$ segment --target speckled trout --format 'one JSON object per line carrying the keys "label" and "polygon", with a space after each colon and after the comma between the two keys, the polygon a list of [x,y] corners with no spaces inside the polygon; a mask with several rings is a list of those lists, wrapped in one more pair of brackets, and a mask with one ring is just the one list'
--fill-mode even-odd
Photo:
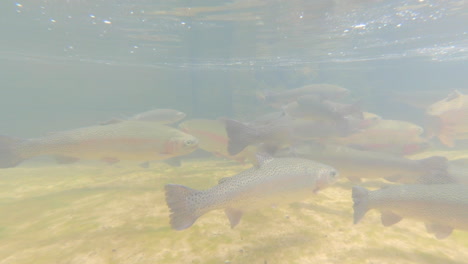
{"label": "speckled trout", "polygon": [[[291,153],[297,157],[306,158],[326,163],[334,167],[340,171],[341,176],[346,177],[352,181],[359,181],[363,178],[384,178],[389,181],[407,183],[421,183],[422,177],[429,176],[442,176],[448,174],[447,170],[448,162],[445,157],[435,156],[419,160],[413,160],[402,157],[381,152],[359,150],[340,145],[324,144],[309,142],[307,144],[303,144],[294,148]],[[283,151],[282,155],[286,154],[289,151]]]}
{"label": "speckled trout", "polygon": [[324,188],[336,181],[338,174],[334,168],[311,160],[296,158],[281,158],[259,157],[258,165],[231,177],[221,179],[217,185],[207,190],[198,191],[181,185],[169,184],[165,186],[167,204],[171,212],[170,223],[173,229],[180,230],[188,228],[201,216],[210,211],[218,209],[224,209],[232,228],[237,225],[245,211],[250,211],[270,205],[281,203],[299,201]]}
{"label": "speckled trout", "polygon": [[356,186],[352,188],[352,195],[354,203],[354,224],[358,223],[368,210],[373,208],[382,211],[381,221],[384,226],[389,226],[399,222],[404,217],[415,219],[425,222],[427,231],[434,234],[438,239],[442,239],[450,235],[453,229],[459,229],[468,231],[468,188],[466,185],[452,184],[435,184],[433,185],[409,185],[393,186],[374,191],[369,191],[364,188]]}
{"label": "speckled trout", "polygon": [[92,160],[102,160],[110,162],[115,162],[122,160],[146,161],[151,160],[163,160],[190,153],[198,147],[198,140],[193,136],[173,128],[156,123],[139,121],[123,121],[115,124],[93,126],[52,133],[43,137],[31,139],[15,139],[10,137],[0,136],[0,168],[14,167],[23,161],[36,156],[49,155],[57,157],[63,161],[74,161],[79,159]]}

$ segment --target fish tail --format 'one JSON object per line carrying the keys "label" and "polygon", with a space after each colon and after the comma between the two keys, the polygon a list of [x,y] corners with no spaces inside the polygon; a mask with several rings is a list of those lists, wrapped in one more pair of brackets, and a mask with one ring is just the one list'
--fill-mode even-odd
{"label": "fish tail", "polygon": [[353,207],[354,213],[354,224],[356,224],[359,222],[369,209],[368,206],[368,195],[369,191],[366,189],[362,187],[358,186],[353,186],[352,189],[352,198],[354,203]]}
{"label": "fish tail", "polygon": [[25,160],[20,154],[19,150],[18,149],[19,144],[20,144],[26,140],[14,138],[6,136],[0,136],[0,168],[7,168],[14,167],[21,163],[21,162]]}
{"label": "fish tail", "polygon": [[176,230],[181,230],[189,228],[196,221],[200,215],[197,214],[197,211],[193,203],[188,199],[191,195],[200,192],[182,185],[172,184],[165,185],[166,202],[171,212],[170,217],[170,223],[172,228]]}
{"label": "fish tail", "polygon": [[256,130],[241,122],[234,120],[229,119],[225,119],[225,126],[227,134],[229,139],[228,146],[228,153],[231,155],[235,155],[241,152],[245,148],[251,144],[255,142],[256,136]]}

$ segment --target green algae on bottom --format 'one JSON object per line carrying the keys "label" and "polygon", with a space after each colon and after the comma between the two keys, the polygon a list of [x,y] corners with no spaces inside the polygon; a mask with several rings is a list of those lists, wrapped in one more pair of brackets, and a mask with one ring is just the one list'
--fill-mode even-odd
{"label": "green algae on bottom", "polygon": [[[123,263],[127,264],[164,263],[269,263],[464,263],[468,256],[468,232],[456,231],[447,239],[437,240],[425,231],[423,223],[407,219],[391,227],[382,226],[377,212],[371,212],[357,225],[352,224],[351,184],[344,180],[308,199],[288,206],[269,207],[248,214],[236,228],[230,229],[228,220],[222,211],[215,211],[205,214],[192,228],[182,231],[173,231],[169,225],[169,212],[165,204],[163,186],[167,183],[177,183],[200,189],[210,188],[221,178],[232,175],[249,167],[215,160],[188,160],[179,168],[170,168],[163,164],[155,164],[149,169],[141,169],[130,163],[123,163],[116,166],[85,164],[19,167],[14,169],[2,170],[0,199],[0,263],[94,263]],[[363,185],[379,185],[378,180]]]}

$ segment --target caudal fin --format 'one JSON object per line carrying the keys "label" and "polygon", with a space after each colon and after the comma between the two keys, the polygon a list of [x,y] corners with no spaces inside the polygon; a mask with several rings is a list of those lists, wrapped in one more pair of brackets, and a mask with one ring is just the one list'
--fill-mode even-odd
{"label": "caudal fin", "polygon": [[18,145],[25,140],[4,136],[0,136],[0,168],[8,168],[17,166],[20,163],[25,159],[20,156],[20,154],[18,151]]}
{"label": "caudal fin", "polygon": [[200,215],[196,214],[196,209],[189,198],[193,194],[200,192],[185,186],[173,184],[166,184],[165,187],[166,198],[166,202],[171,212],[170,217],[170,223],[172,228],[176,230],[181,230],[189,228],[197,220]]}
{"label": "caudal fin", "polygon": [[353,186],[352,189],[352,198],[354,203],[353,207],[354,213],[354,224],[356,224],[359,222],[369,209],[368,206],[368,195],[369,191],[366,189],[362,187],[358,186]]}
{"label": "caudal fin", "polygon": [[228,146],[228,153],[231,155],[235,155],[241,152],[245,148],[251,144],[255,143],[256,135],[256,130],[245,124],[241,122],[234,120],[229,119],[225,119],[225,126],[227,134],[229,139]]}

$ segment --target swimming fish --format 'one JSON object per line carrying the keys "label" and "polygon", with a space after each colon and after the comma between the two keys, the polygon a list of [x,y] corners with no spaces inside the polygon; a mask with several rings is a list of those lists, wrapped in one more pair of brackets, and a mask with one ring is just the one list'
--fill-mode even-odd
{"label": "swimming fish", "polygon": [[94,160],[101,160],[109,162],[116,162],[120,160],[134,160],[138,161],[163,160],[190,153],[198,147],[198,140],[193,136],[173,128],[156,123],[139,121],[124,121],[114,124],[93,126],[52,133],[44,137],[29,139],[18,139],[4,136],[0,136],[0,168],[14,167],[23,161],[36,156],[49,155],[55,156],[71,162],[79,159]]}
{"label": "swimming fish", "polygon": [[436,136],[445,146],[453,147],[455,139],[468,139],[468,95],[463,94],[458,91],[454,91],[447,96],[446,98],[431,105],[427,108],[426,113],[428,117],[428,137]]}
{"label": "swimming fish", "polygon": [[181,130],[198,138],[200,148],[219,156],[235,160],[241,162],[247,160],[255,164],[257,163],[255,156],[256,148],[252,147],[246,148],[234,156],[228,153],[228,143],[229,139],[227,135],[224,122],[220,120],[200,119],[193,119],[182,122],[179,126]]}
{"label": "swimming fish", "polygon": [[228,153],[231,155],[235,155],[244,150],[247,146],[261,144],[268,146],[267,149],[271,145],[276,149],[290,144],[292,140],[293,124],[293,119],[288,115],[284,113],[275,113],[259,118],[259,120],[249,123],[244,123],[236,120],[228,119],[224,119],[226,131],[229,139],[228,144]]}
{"label": "swimming fish", "polygon": [[429,175],[443,179],[448,173],[448,162],[445,157],[435,156],[419,160],[413,160],[403,157],[381,152],[358,150],[344,146],[309,142],[308,144],[302,144],[293,148],[292,155],[299,157],[311,159],[328,164],[336,168],[342,176],[346,177],[352,181],[358,181],[363,178],[384,178],[392,182],[413,183],[419,182],[422,177]]}
{"label": "swimming fish", "polygon": [[304,119],[319,120],[328,120],[341,121],[348,117],[360,118],[359,119],[363,120],[364,118],[363,112],[357,104],[345,104],[339,103],[324,99],[319,96],[315,95],[303,95],[305,96],[298,97],[296,101],[288,104],[283,107],[283,110],[293,117],[298,118]]}
{"label": "swimming fish", "polygon": [[179,121],[186,117],[186,114],[177,110],[171,109],[156,109],[137,114],[131,117],[130,116],[130,120],[146,121],[155,122],[161,124],[171,124]]}
{"label": "swimming fish", "polygon": [[175,123],[185,118],[186,114],[177,110],[171,109],[156,109],[145,112],[134,115],[127,119],[116,118],[100,123],[101,125],[105,125],[117,123],[126,120],[130,120],[145,121],[152,122],[160,124],[170,124]]}
{"label": "swimming fish", "polygon": [[435,234],[436,238],[441,239],[448,237],[454,228],[468,231],[468,187],[464,185],[454,184],[444,184],[424,185],[408,185],[392,186],[374,191],[369,191],[362,187],[354,186],[352,190],[352,196],[354,203],[354,224],[358,223],[369,209],[376,209],[382,212],[381,219],[383,226],[389,226],[397,223],[403,218],[410,218],[425,222],[426,228],[429,233]]}
{"label": "swimming fish", "polygon": [[264,94],[259,96],[261,100],[265,101],[269,105],[275,107],[281,107],[281,106],[294,101],[298,98],[305,95],[315,95],[321,98],[326,99],[335,99],[343,97],[349,94],[349,90],[344,88],[337,85],[327,84],[312,84],[293,89],[286,90],[279,92],[264,91]]}
{"label": "swimming fish", "polygon": [[326,142],[336,144],[345,145],[362,150],[366,150],[391,153],[405,155],[413,154],[427,148],[429,144],[426,139],[421,136],[424,131],[423,128],[412,123],[398,120],[390,120],[382,119],[380,120],[376,120],[369,126],[356,133],[353,133],[345,137],[337,138],[332,138]]}
{"label": "swimming fish", "polygon": [[294,119],[285,113],[268,121],[245,123],[229,119],[225,119],[226,131],[229,138],[228,147],[228,153],[234,155],[238,153],[248,146],[261,144],[265,151],[271,153],[271,150],[275,150],[287,146],[293,145],[300,141],[320,138],[337,137],[342,137],[347,136],[357,131],[354,123],[347,119],[340,122],[333,122],[321,120],[308,120]]}
{"label": "swimming fish", "polygon": [[165,187],[167,205],[171,211],[170,222],[172,229],[181,230],[188,228],[201,216],[212,210],[224,209],[232,228],[238,224],[244,212],[279,203],[299,201],[308,197],[313,193],[325,188],[336,181],[339,173],[332,167],[311,160],[296,158],[273,158],[260,155],[258,165],[231,177],[221,179],[217,185],[207,190],[198,191],[182,185],[168,184]]}

